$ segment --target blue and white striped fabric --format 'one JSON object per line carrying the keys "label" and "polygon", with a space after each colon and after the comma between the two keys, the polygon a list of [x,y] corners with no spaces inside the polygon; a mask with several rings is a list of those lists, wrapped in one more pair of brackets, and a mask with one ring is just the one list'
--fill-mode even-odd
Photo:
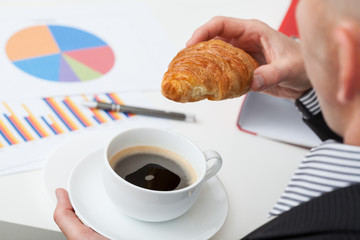
{"label": "blue and white striped fabric", "polygon": [[[314,148],[305,156],[285,190],[269,214],[271,216],[278,215],[302,203],[306,202],[323,194],[334,190],[338,188],[345,187],[355,183],[360,183],[360,147],[348,145],[336,142],[333,140],[329,140]],[[315,91],[313,89],[299,99],[306,107],[312,115],[318,114],[321,110]]]}
{"label": "blue and white striped fabric", "polygon": [[284,192],[273,208],[270,212],[270,216],[278,215],[300,204],[308,201],[323,194],[334,190],[338,188],[345,187],[355,183],[360,183],[360,147],[348,145],[329,140],[317,147],[312,149],[305,157],[299,166]]}
{"label": "blue and white striped fabric", "polygon": [[311,113],[313,115],[314,115],[318,114],[321,110],[320,106],[318,102],[317,96],[314,90],[312,89],[305,95],[299,98],[299,99],[306,107]]}

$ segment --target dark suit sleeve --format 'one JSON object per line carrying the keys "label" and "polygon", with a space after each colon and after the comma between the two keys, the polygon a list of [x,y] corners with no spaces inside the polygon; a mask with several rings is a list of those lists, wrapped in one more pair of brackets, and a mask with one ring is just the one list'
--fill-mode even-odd
{"label": "dark suit sleeve", "polygon": [[360,184],[355,184],[344,188],[340,188],[334,191],[325,194],[308,202],[302,204],[284,213],[262,226],[243,238],[243,240],[273,239],[280,240],[351,240],[360,239]]}
{"label": "dark suit sleeve", "polygon": [[315,91],[311,89],[302,96],[295,101],[295,105],[302,114],[304,123],[311,128],[316,135],[323,141],[330,139],[335,140],[339,142],[343,142],[343,139],[329,128],[324,119],[319,105]]}

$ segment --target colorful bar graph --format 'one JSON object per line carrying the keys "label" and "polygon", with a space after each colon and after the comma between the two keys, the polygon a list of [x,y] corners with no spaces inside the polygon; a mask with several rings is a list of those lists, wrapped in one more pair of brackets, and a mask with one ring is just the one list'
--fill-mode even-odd
{"label": "colorful bar graph", "polygon": [[9,106],[4,102],[3,103],[3,104],[10,113],[12,115],[8,116],[5,114],[4,113],[5,118],[9,121],[14,128],[20,135],[25,141],[30,141],[34,140],[34,138],[31,134],[21,122],[20,120],[15,114]]}
{"label": "colorful bar graph", "polygon": [[107,93],[106,95],[111,99],[113,103],[120,104],[124,104],[124,103],[116,93]]}
{"label": "colorful bar graph", "polygon": [[67,95],[63,101],[63,102],[74,116],[75,116],[84,127],[89,127],[93,125],[92,123],[82,112],[70,98]]}
{"label": "colorful bar graph", "polygon": [[[65,132],[61,129],[61,127],[56,123],[49,123],[48,120],[45,119],[45,117],[41,116],[41,118],[45,123],[51,130],[51,131],[56,135],[63,133]],[[49,118],[53,119],[50,114],[49,117]]]}
{"label": "colorful bar graph", "polygon": [[44,98],[44,100],[54,112],[65,125],[70,131],[74,131],[79,129],[78,128],[76,124],[74,122],[61,107],[55,100],[54,98],[50,97],[46,98]]}
{"label": "colorful bar graph", "polygon": [[60,134],[64,133],[64,131],[56,121],[50,114],[49,117],[52,122],[51,126],[54,130],[56,133],[56,134]]}
{"label": "colorful bar graph", "polygon": [[41,116],[41,118],[44,122],[46,125],[47,126],[50,128],[53,133],[57,135],[58,134],[48,121],[44,118],[46,117]]}
{"label": "colorful bar graph", "polygon": [[[117,104],[121,104],[123,105],[124,103],[116,93],[109,93],[105,94],[109,97],[109,100],[110,98],[112,102]],[[126,113],[123,114],[128,117],[134,116],[134,114]]]}
{"label": "colorful bar graph", "polygon": [[[15,99],[5,102],[0,102],[0,150],[10,146],[40,139],[44,139],[61,134],[67,134],[73,131],[101,125],[105,123],[109,123],[120,120],[125,118],[123,113],[112,111],[107,111],[96,109],[91,109],[83,105],[84,100],[94,100],[102,102],[111,102],[119,104],[124,104],[120,95],[113,93],[101,93],[97,94],[88,94],[65,96],[60,96],[43,98],[23,99]],[[135,99],[133,97],[128,99]]]}
{"label": "colorful bar graph", "polygon": [[[104,118],[102,114],[100,113],[104,111],[102,111],[97,109],[90,108],[90,111],[94,114],[93,118],[100,124],[106,123],[107,121],[105,117]],[[87,96],[83,94],[82,96],[85,101],[86,101],[90,100],[86,97]]]}
{"label": "colorful bar graph", "polygon": [[24,104],[22,104],[23,107],[29,115],[29,116],[23,118],[29,123],[29,124],[32,128],[38,135],[41,139],[42,138],[50,136],[48,132],[41,126],[41,124],[36,118]]}
{"label": "colorful bar graph", "polygon": [[0,133],[10,146],[11,145],[18,144],[19,142],[12,133],[9,129],[4,123],[4,122],[0,120]]}
{"label": "colorful bar graph", "polygon": [[[120,114],[118,112],[112,111],[106,111],[106,114],[113,120],[120,120],[121,118]],[[95,101],[102,102],[107,102],[103,100],[97,95],[95,95],[94,98]]]}

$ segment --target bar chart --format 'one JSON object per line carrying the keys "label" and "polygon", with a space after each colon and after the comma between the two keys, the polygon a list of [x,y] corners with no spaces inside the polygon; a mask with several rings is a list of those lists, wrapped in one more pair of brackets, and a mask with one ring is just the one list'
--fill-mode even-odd
{"label": "bar chart", "polygon": [[94,109],[89,109],[81,104],[85,101],[93,100],[121,104],[125,104],[119,93],[104,93],[102,94],[85,94],[69,96],[49,97],[27,100],[26,102],[20,101],[4,101],[0,103],[0,149],[7,148],[16,145],[64,134],[104,124],[115,121],[122,121],[135,115],[116,112],[106,111]]}

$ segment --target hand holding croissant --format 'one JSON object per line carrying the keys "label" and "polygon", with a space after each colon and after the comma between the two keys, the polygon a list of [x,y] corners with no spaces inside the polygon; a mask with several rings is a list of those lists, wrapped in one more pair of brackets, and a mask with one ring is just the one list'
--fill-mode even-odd
{"label": "hand holding croissant", "polygon": [[250,88],[254,70],[259,65],[252,57],[242,50],[231,45],[223,41],[213,39],[208,41],[202,42],[183,50],[179,52],[169,65],[168,70],[164,75],[161,86],[163,95],[169,99],[178,102],[192,102],[205,99],[214,100],[220,100],[238,97],[248,92]]}

